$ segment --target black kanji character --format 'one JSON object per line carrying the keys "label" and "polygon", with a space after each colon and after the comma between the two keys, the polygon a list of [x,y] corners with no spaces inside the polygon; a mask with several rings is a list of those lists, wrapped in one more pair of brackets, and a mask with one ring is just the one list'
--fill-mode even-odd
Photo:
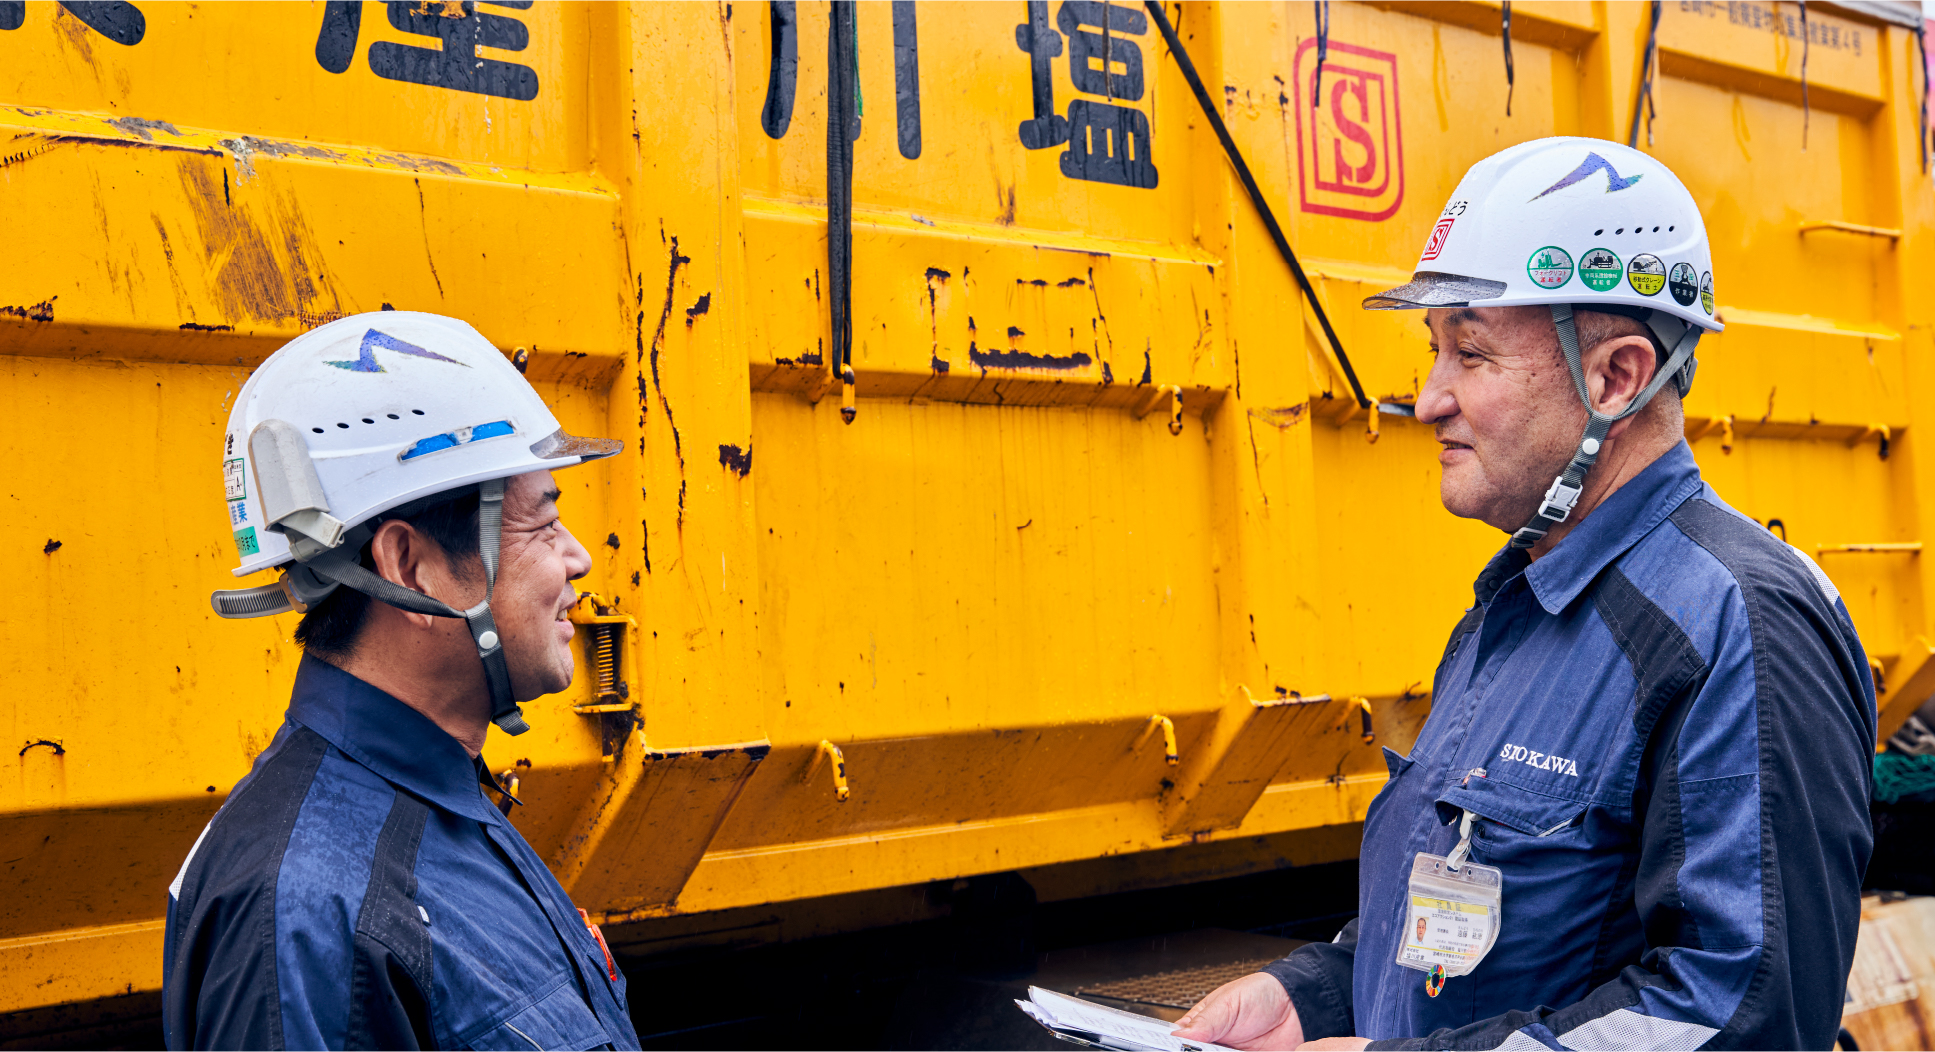
{"label": "black kanji character", "polygon": [[[76,19],[113,42],[127,46],[139,44],[145,35],[146,25],[145,16],[135,5],[124,0],[62,0],[59,6]],[[26,9],[25,0],[0,0],[0,30],[16,30],[24,24]]]}
{"label": "black kanji character", "polygon": [[1043,149],[1060,145],[1068,140],[1067,120],[1055,113],[1051,61],[1063,52],[1062,37],[1050,23],[1046,0],[1028,0],[1029,22],[1015,26],[1016,44],[1031,56],[1031,76],[1035,117],[1020,124],[1019,139],[1028,150]]}
{"label": "black kanji character", "polygon": [[1087,100],[1076,100],[1070,103],[1067,120],[1070,147],[1060,157],[1062,173],[1071,178],[1149,189],[1158,186],[1158,174],[1150,155],[1150,127],[1146,115],[1139,110]]}
{"label": "black kanji character", "polygon": [[[386,8],[391,25],[404,32],[440,39],[441,49],[417,47],[382,41],[371,44],[368,55],[371,71],[383,78],[525,101],[535,98],[539,88],[537,72],[526,65],[479,57],[477,47],[522,52],[529,44],[529,28],[513,17],[477,11],[477,0],[390,0]],[[352,63],[360,31],[362,0],[326,3],[315,52],[318,63],[333,74],[346,71]],[[483,0],[488,6],[521,10],[530,9],[533,0]]]}
{"label": "black kanji character", "polygon": [[[538,79],[536,71],[525,65],[478,57],[476,50],[479,46],[511,51],[523,51],[529,44],[529,29],[517,19],[478,11],[474,0],[442,4],[442,13],[425,12],[435,6],[405,0],[391,0],[386,7],[391,25],[402,31],[441,39],[442,49],[421,48],[380,41],[372,44],[368,56],[372,71],[384,78],[526,101],[537,97]],[[533,0],[489,0],[490,6],[528,10]],[[461,12],[452,18],[452,6]]]}
{"label": "black kanji character", "polygon": [[[1144,91],[1143,60],[1141,49],[1134,43],[1117,36],[1117,32],[1144,35],[1148,28],[1147,16],[1135,9],[1095,0],[1066,0],[1058,7],[1057,22],[1062,31],[1068,34],[1070,47],[1070,77],[1075,88],[1085,93],[1103,95],[1109,99],[1140,100]],[[1113,68],[1116,64],[1124,67],[1124,72],[1116,73]]]}

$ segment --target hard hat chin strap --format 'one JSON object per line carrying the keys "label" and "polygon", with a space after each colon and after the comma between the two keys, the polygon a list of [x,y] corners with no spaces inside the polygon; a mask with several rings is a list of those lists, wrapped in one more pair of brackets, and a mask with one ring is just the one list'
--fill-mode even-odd
{"label": "hard hat chin strap", "polygon": [[1584,480],[1596,461],[1611,425],[1642,410],[1666,383],[1673,380],[1683,395],[1691,384],[1690,362],[1702,330],[1695,325],[1686,325],[1667,360],[1649,383],[1619,414],[1608,416],[1595,409],[1584,375],[1573,307],[1568,304],[1552,304],[1550,308],[1563,354],[1580,400],[1588,411],[1588,424],[1570,462],[1547,490],[1538,509],[1527,524],[1511,535],[1510,548],[1528,549],[1544,538],[1551,528],[1566,521],[1582,493]]}
{"label": "hard hat chin strap", "polygon": [[513,696],[501,635],[496,629],[490,608],[500,557],[504,479],[495,479],[480,484],[479,525],[479,551],[485,570],[487,589],[485,599],[475,606],[462,612],[426,594],[395,584],[359,564],[360,543],[318,550],[312,544],[296,543],[291,547],[298,560],[317,576],[334,581],[397,608],[433,616],[459,618],[467,624],[484,668],[491,701],[491,721],[508,734],[520,735],[529,729]]}

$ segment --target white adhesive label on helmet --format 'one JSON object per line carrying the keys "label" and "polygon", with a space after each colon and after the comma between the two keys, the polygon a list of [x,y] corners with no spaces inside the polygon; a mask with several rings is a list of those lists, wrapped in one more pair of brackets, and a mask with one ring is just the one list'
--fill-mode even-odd
{"label": "white adhesive label on helmet", "polygon": [[225,492],[232,529],[237,529],[249,523],[248,508],[246,501],[246,461],[241,458],[226,459],[223,465]]}
{"label": "white adhesive label on helmet", "polygon": [[241,458],[225,460],[223,468],[226,499],[231,502],[246,499],[246,479],[245,460]]}
{"label": "white adhesive label on helmet", "polygon": [[1574,263],[1570,254],[1558,246],[1545,246],[1534,252],[1527,262],[1527,273],[1534,284],[1546,289],[1556,289],[1566,284],[1573,275]]}

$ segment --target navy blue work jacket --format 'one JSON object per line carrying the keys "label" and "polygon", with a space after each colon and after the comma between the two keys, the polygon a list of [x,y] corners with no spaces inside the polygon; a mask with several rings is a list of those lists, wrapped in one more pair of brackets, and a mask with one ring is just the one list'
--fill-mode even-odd
{"label": "navy blue work jacket", "polygon": [[[1369,808],[1361,851],[1360,914],[1332,943],[1306,946],[1267,969],[1284,983],[1310,1038],[1355,1034],[1388,1049],[1827,1049],[1835,1041],[1858,929],[1861,883],[1873,842],[1868,808],[1876,708],[1866,657],[1840,597],[1813,561],[1718,499],[1683,443],[1622,486],[1537,563],[1507,548],[1477,578],[1475,603],[1453,632],[1435,677],[1432,711],[1409,757],[1386,750],[1391,779]],[[1471,858],[1503,870],[1502,926],[1494,947],[1472,974],[1448,979],[1439,997],[1428,996],[1422,973],[1395,964],[1405,932],[1409,874],[1416,853],[1449,854],[1465,811],[1473,815]]]}
{"label": "navy blue work jacket", "polygon": [[627,1014],[625,984],[550,871],[482,791],[489,774],[448,733],[399,700],[315,658],[303,657],[284,725],[203,832],[170,889],[164,960],[164,1031],[169,1048],[324,1049],[637,1049],[639,1043]]}

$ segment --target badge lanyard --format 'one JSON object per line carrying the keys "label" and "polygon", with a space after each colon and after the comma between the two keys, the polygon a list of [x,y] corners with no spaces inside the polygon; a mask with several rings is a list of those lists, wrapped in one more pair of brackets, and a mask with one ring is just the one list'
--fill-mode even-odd
{"label": "badge lanyard", "polygon": [[1469,861],[1473,814],[1464,810],[1460,828],[1460,841],[1447,857],[1418,852],[1410,876],[1406,927],[1396,963],[1426,973],[1425,988],[1429,997],[1437,997],[1449,977],[1471,973],[1495,945],[1500,925],[1503,880],[1501,870]]}

